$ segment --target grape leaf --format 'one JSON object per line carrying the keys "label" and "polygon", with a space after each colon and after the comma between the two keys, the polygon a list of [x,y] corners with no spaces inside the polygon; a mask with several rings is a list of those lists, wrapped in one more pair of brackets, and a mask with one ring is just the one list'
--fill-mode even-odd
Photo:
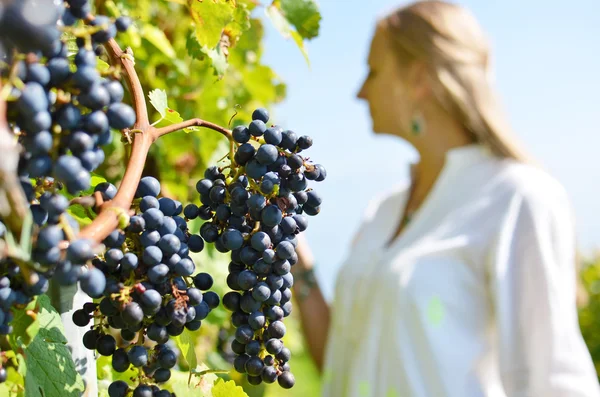
{"label": "grape leaf", "polygon": [[189,330],[185,329],[182,334],[174,338],[175,341],[182,354],[189,366],[190,370],[194,370],[198,365],[196,356],[195,351],[195,338],[191,334]]}
{"label": "grape leaf", "polygon": [[240,37],[243,33],[251,28],[250,21],[250,12],[245,4],[238,3],[236,8],[234,12],[233,19],[225,28],[225,33],[229,36],[230,40],[232,46],[236,44]]}
{"label": "grape leaf", "polygon": [[275,27],[282,35],[286,39],[292,38],[297,45],[304,57],[307,63],[310,64],[307,51],[303,42],[302,37],[297,31],[293,30],[291,24],[282,13],[280,9],[275,2],[265,9],[266,15],[270,18],[273,23]]}
{"label": "grape leaf", "polygon": [[36,313],[28,314],[28,311],[34,310],[36,306],[37,300],[33,300],[23,309],[13,309],[14,317],[13,321],[11,323],[13,327],[13,331],[9,336],[11,346],[18,346],[19,344],[28,345],[33,339],[38,332],[40,325],[38,321],[35,321]]}
{"label": "grape leaf", "polygon": [[244,391],[242,387],[237,385],[232,379],[226,382],[220,377],[215,384],[212,389],[212,393],[213,397],[247,397],[247,395]]}
{"label": "grape leaf", "polygon": [[168,58],[171,59],[176,59],[177,55],[175,51],[170,42],[166,36],[164,32],[157,27],[149,24],[144,24],[141,30],[141,36],[150,42]]}
{"label": "grape leaf", "polygon": [[161,118],[156,124],[157,128],[158,127],[166,126],[184,121],[180,114],[176,111],[168,107],[166,91],[159,89],[155,89],[149,93],[150,102],[153,106],[160,114]]}
{"label": "grape leaf", "polygon": [[150,101],[154,108],[158,111],[162,118],[166,118],[166,111],[168,108],[167,98],[167,94],[165,90],[155,89],[148,94]]}
{"label": "grape leaf", "polygon": [[42,295],[37,298],[38,311],[36,321],[39,325],[39,330],[29,345],[25,346],[22,342],[24,335],[11,335],[10,342],[14,350],[22,349],[24,354],[19,357],[19,372],[25,379],[26,397],[55,397],[80,396],[84,390],[83,380],[75,369],[75,365],[66,344],[67,340],[64,335],[64,329],[59,315],[50,304],[50,300],[46,295]]}
{"label": "grape leaf", "polygon": [[187,36],[186,43],[187,54],[196,59],[203,60],[204,58],[204,53],[202,52],[202,48],[200,44],[198,43],[197,39],[193,33],[192,33]]}
{"label": "grape leaf", "polygon": [[92,219],[91,219],[83,206],[76,204],[75,205],[71,205],[67,210],[68,213],[81,225],[87,225],[91,223],[92,223]]}
{"label": "grape leaf", "polygon": [[226,46],[220,42],[214,49],[210,49],[205,46],[201,46],[194,35],[189,35],[185,44],[189,55],[196,59],[203,60],[207,57],[211,60],[211,65],[219,79],[223,77],[228,67],[227,56],[225,52]]}
{"label": "grape leaf", "polygon": [[301,37],[307,39],[315,38],[319,33],[321,17],[317,4],[314,0],[281,0],[281,10],[290,24],[294,26]]}
{"label": "grape leaf", "polygon": [[224,75],[228,67],[227,57],[222,46],[218,45],[215,49],[209,49],[203,48],[203,52],[211,59],[214,70],[216,75],[220,78]]}
{"label": "grape leaf", "polygon": [[209,48],[213,48],[217,46],[224,28],[234,19],[234,14],[236,6],[234,2],[230,0],[207,0],[203,1],[190,1],[190,12],[192,17],[196,24],[196,36],[200,45]]}

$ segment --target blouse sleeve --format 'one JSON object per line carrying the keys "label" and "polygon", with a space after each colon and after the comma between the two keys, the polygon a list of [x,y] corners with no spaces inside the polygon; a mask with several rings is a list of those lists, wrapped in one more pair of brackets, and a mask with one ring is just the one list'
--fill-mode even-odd
{"label": "blouse sleeve", "polygon": [[488,265],[492,299],[496,320],[500,377],[507,397],[558,397],[599,396],[598,383],[590,356],[579,330],[576,303],[576,292],[575,237],[570,205],[563,191],[541,194],[537,193],[517,194],[512,198],[496,239]]}

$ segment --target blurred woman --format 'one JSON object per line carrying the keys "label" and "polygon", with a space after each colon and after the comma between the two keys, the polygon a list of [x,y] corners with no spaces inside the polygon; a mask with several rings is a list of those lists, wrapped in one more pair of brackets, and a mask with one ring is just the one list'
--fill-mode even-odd
{"label": "blurred woman", "polygon": [[375,132],[399,136],[414,146],[421,158],[412,168],[411,182],[373,198],[338,276],[334,301],[329,308],[312,276],[313,259],[304,241],[299,245],[300,261],[294,268],[296,289],[304,331],[313,357],[324,373],[324,396],[441,397],[447,396],[568,397],[600,396],[596,374],[579,329],[576,306],[576,286],[575,235],[570,201],[562,185],[532,162],[514,138],[490,83],[490,55],[486,36],[472,15],[463,7],[440,1],[415,2],[394,12],[377,23],[368,60],[370,72],[357,96],[368,103]]}

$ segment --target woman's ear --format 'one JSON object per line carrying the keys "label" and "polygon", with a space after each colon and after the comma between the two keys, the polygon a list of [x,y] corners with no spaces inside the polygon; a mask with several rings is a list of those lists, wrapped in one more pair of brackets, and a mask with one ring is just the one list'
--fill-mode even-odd
{"label": "woman's ear", "polygon": [[422,62],[415,62],[410,66],[409,75],[410,90],[414,100],[418,102],[424,101],[429,98],[432,94],[431,84],[431,80],[429,74],[426,64]]}

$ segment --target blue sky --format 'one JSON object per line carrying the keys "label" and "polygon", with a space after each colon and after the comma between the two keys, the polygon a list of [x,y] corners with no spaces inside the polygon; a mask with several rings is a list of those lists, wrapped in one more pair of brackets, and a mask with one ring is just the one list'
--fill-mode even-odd
{"label": "blue sky", "polygon": [[[313,137],[316,144],[309,151],[312,159],[326,166],[329,175],[325,182],[314,185],[324,198],[321,215],[311,218],[306,235],[316,258],[318,277],[327,298],[331,298],[335,275],[345,255],[353,233],[370,198],[394,184],[407,180],[408,163],[417,160],[416,152],[399,138],[375,136],[371,131],[371,123],[366,105],[354,98],[367,71],[366,60],[375,21],[388,11],[407,2],[383,0],[321,0],[319,4],[323,18],[319,37],[307,44],[311,63],[309,68],[298,50],[291,41],[285,41],[271,26],[267,26],[264,61],[273,67],[287,84],[288,96],[285,102],[274,109],[274,118],[278,124]],[[600,168],[596,163],[600,146],[600,24],[597,19],[600,9],[599,0],[548,1],[536,0],[471,0],[456,2],[470,8],[487,32],[492,44],[496,85],[514,129],[533,155],[566,187],[576,211],[579,243],[586,254],[600,247]]]}

